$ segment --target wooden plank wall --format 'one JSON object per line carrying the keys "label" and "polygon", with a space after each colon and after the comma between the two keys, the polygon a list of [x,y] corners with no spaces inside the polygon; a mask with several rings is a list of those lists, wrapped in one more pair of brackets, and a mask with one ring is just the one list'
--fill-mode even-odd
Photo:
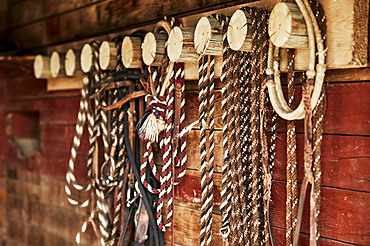
{"label": "wooden plank wall", "polygon": [[[78,107],[79,91],[46,93],[46,81],[33,78],[32,59],[28,61],[0,63],[1,97],[1,107],[0,159],[0,242],[4,241],[3,245],[75,245],[74,238],[87,214],[87,209],[79,209],[69,204],[65,195],[64,187],[65,183],[64,176],[66,172],[69,155],[69,149],[74,131],[74,123]],[[19,158],[18,147],[12,140],[22,138],[32,137],[36,135],[40,141],[39,151],[31,153],[25,159]],[[87,138],[83,142],[85,155],[78,155],[77,162],[79,167],[77,172],[79,181],[87,183],[86,172],[83,167],[86,155]],[[90,227],[82,240],[82,245],[94,245],[95,237]],[[76,199],[83,199],[87,194],[72,193]]]}
{"label": "wooden plank wall", "polygon": [[[87,210],[78,210],[67,203],[63,187],[79,102],[79,91],[45,92],[45,81],[33,79],[30,69],[26,76],[19,77],[26,66],[21,66],[7,76],[6,85],[6,106],[1,104],[7,112],[2,114],[2,119],[7,118],[5,125],[8,132],[3,134],[1,146],[7,168],[1,167],[0,180],[3,192],[0,191],[0,216],[6,203],[8,226],[7,239],[9,245],[28,245],[32,242],[38,245],[72,245],[74,237]],[[327,87],[327,105],[324,129],[322,156],[323,175],[322,186],[322,207],[320,217],[321,245],[369,245],[370,241],[368,236],[369,214],[368,204],[370,196],[369,192],[370,126],[368,118],[370,111],[365,105],[370,105],[370,99],[367,94],[370,90],[370,68],[330,71],[326,80],[331,82]],[[197,245],[200,219],[200,196],[199,149],[198,151],[199,130],[195,129],[188,136],[188,153],[189,163],[187,175],[184,180],[175,191],[175,242],[181,245]],[[277,158],[274,174],[271,214],[278,245],[284,245],[285,209],[285,196],[286,130],[284,120],[278,120]],[[24,160],[17,160],[14,151],[14,146],[9,145],[6,153],[5,137],[17,136],[17,123],[27,124],[27,118],[20,122],[15,120],[17,114],[24,112],[39,112],[40,153],[36,153]],[[217,233],[220,227],[220,218],[218,206],[220,205],[220,177],[222,143],[220,105],[220,84],[216,83],[216,168],[215,179],[214,240],[212,245],[221,245],[221,240]],[[198,117],[197,82],[187,81],[186,85],[187,115],[187,125]],[[78,154],[76,173],[79,181],[86,182],[85,158],[89,146],[85,136]],[[297,122],[298,141],[299,181],[303,179],[303,131],[302,122]],[[302,245],[308,245],[308,214],[304,215]],[[4,192],[5,177],[7,177],[7,198],[4,202]],[[92,235],[88,234],[86,240],[95,240]],[[353,76],[357,73],[367,75],[363,76]],[[40,211],[46,211],[41,219]],[[166,232],[166,238],[170,240],[170,234]]]}
{"label": "wooden plank wall", "polygon": [[[64,191],[64,181],[79,103],[80,94],[78,90],[68,91],[46,92],[45,80],[34,80],[30,60],[23,61],[0,62],[0,243],[6,240],[7,245],[73,245],[74,237],[87,211],[74,208],[68,204]],[[327,71],[327,104],[324,128],[322,162],[323,169],[322,208],[320,216],[321,245],[370,245],[369,229],[370,175],[370,127],[369,118],[370,66],[364,68],[333,70]],[[61,44],[73,40],[95,36],[124,28],[136,23],[139,17],[147,16],[145,24],[152,24],[163,17],[164,13],[173,14],[174,9],[187,9],[191,14],[249,1],[169,1],[169,6],[159,1],[144,1],[73,0],[57,1],[33,0],[9,0],[10,32],[15,37],[19,37],[25,48],[40,51],[52,48],[54,44]],[[189,163],[187,175],[175,192],[175,242],[181,245],[198,245],[200,214],[200,183],[198,142],[199,138],[199,127],[188,135],[188,153]],[[277,158],[274,174],[271,214],[278,245],[285,245],[285,195],[286,131],[285,122],[280,119],[278,123]],[[218,233],[220,226],[220,171],[222,162],[221,105],[220,84],[217,80],[216,89],[216,167],[215,180],[214,239],[212,245],[222,245]],[[15,146],[9,139],[25,134],[34,134],[31,130],[20,133],[16,130],[35,122],[34,119],[26,118],[28,112],[37,117],[40,151],[23,160],[18,159]],[[187,125],[198,118],[197,82],[186,81]],[[81,182],[87,182],[85,165],[88,142],[85,135],[78,155],[76,167],[77,178]],[[298,141],[299,181],[303,176],[303,129],[302,122],[297,122]],[[304,214],[302,245],[308,245],[308,215]],[[88,246],[95,239],[90,229],[83,241]],[[158,6],[158,12],[140,12],[139,9],[148,9],[147,6]],[[73,194],[77,197],[81,197],[85,194]],[[166,233],[166,238],[170,240],[170,234]],[[127,16],[128,9],[133,11]],[[173,9],[174,2],[178,7]]]}

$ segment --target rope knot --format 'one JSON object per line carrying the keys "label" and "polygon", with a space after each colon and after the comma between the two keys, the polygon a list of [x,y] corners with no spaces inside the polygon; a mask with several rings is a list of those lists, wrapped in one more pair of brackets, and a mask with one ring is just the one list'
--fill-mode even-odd
{"label": "rope knot", "polygon": [[164,97],[157,96],[153,96],[148,108],[138,123],[137,126],[139,136],[144,140],[152,142],[158,142],[159,135],[165,128],[165,112],[167,107],[166,105],[166,101]]}

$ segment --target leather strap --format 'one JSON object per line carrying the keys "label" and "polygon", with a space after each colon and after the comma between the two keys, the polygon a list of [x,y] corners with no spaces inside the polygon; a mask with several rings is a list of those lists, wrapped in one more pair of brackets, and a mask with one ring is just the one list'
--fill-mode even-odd
{"label": "leather strap", "polygon": [[100,107],[104,110],[110,110],[115,109],[120,107],[131,100],[134,99],[144,96],[148,94],[146,91],[142,90],[143,91],[135,91],[130,94],[119,101],[117,103],[107,106],[100,105]]}
{"label": "leather strap", "polygon": [[[138,186],[141,193],[144,204],[147,210],[148,211],[152,211],[152,206],[149,202],[147,195],[146,189],[140,181],[140,173],[133,154],[130,141],[128,137],[125,137],[125,143],[128,155],[129,161],[130,161],[135,178],[138,182]],[[155,244],[159,246],[164,244],[164,242],[160,242],[160,240],[158,228],[156,224],[156,220],[152,212],[148,212],[149,218],[149,222],[153,228],[153,232],[155,240]],[[129,135],[128,122],[128,117],[127,112],[124,116],[124,135],[127,136]],[[123,107],[127,110],[127,104]]]}
{"label": "leather strap", "polygon": [[180,125],[181,103],[181,95],[182,97],[181,85],[180,83],[176,83],[175,94],[175,103],[174,122],[173,137],[172,142],[173,150],[177,148],[178,144],[178,137]]}

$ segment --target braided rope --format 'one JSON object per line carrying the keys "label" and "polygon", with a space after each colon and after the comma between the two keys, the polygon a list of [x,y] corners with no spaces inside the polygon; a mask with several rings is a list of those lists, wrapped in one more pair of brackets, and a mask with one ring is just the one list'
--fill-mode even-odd
{"label": "braided rope", "polygon": [[[212,232],[211,228],[212,222],[213,198],[213,183],[214,161],[214,66],[215,60],[214,56],[209,56],[209,86],[208,84],[209,90],[209,126],[210,130],[209,135],[209,160],[208,167],[209,165],[208,172],[208,193],[207,197],[208,201],[207,214],[208,219],[206,227],[207,241],[207,245],[211,245],[212,236]],[[203,70],[206,71],[206,68]]]}
{"label": "braided rope", "polygon": [[[319,218],[321,202],[321,150],[323,130],[324,105],[325,89],[324,85],[317,104],[313,111],[313,156],[314,164],[313,162],[314,184],[314,188],[316,195],[316,212],[315,217],[317,226],[316,227],[316,242],[318,246],[319,244],[320,233],[319,228]],[[315,14],[324,42],[325,47],[326,33],[326,20],[324,12],[321,6],[317,0],[312,3],[310,3]]]}
{"label": "braided rope", "polygon": [[[231,179],[232,194],[231,201],[232,201],[231,208],[231,219],[232,217],[231,230],[233,231],[231,244],[233,245],[243,243],[244,239],[243,232],[244,231],[242,223],[243,214],[242,213],[243,208],[242,203],[244,199],[244,192],[238,182],[243,180],[242,173],[239,173],[238,166],[240,162],[238,159],[240,152],[240,143],[238,144],[236,132],[240,128],[237,122],[239,123],[238,117],[236,113],[236,109],[239,103],[238,94],[238,80],[237,72],[239,69],[239,53],[234,51],[230,51],[232,58],[230,66],[227,73],[230,78],[228,81],[229,94],[228,98],[228,102],[231,105],[228,108],[228,114],[229,120],[228,124],[229,132],[229,138],[230,142],[229,149],[230,157]],[[240,110],[238,113],[240,114]]]}
{"label": "braided rope", "polygon": [[[139,129],[140,137],[148,141],[146,145],[146,150],[144,154],[140,170],[141,181],[148,191],[155,194],[159,194],[157,206],[157,225],[162,231],[166,231],[171,226],[173,218],[173,189],[172,184],[177,185],[183,178],[186,172],[187,155],[186,154],[186,138],[185,134],[181,134],[180,141],[181,160],[180,167],[180,171],[176,178],[173,178],[172,163],[177,166],[179,161],[178,150],[172,147],[173,130],[175,99],[175,84],[181,86],[181,100],[180,105],[175,105],[180,107],[180,122],[179,131],[185,130],[185,96],[184,73],[184,64],[178,63],[171,71],[166,71],[169,63],[166,48],[161,68],[150,68],[149,76],[154,83],[154,90],[157,95],[161,92],[165,93],[165,97],[159,96],[152,96],[153,99],[150,103],[147,112],[139,122]],[[162,154],[163,162],[162,175],[158,174],[154,159],[152,143],[158,141]],[[155,179],[161,184],[159,188],[153,188],[147,180],[146,173],[146,169],[149,164]],[[162,223],[162,214],[164,198],[166,193],[168,200],[167,206],[168,210],[166,224]],[[170,81],[164,92],[161,86],[166,76],[166,72],[170,74]],[[180,23],[176,18],[164,18],[173,26],[180,25]],[[153,125],[157,132],[147,132],[148,128],[153,129]]]}
{"label": "braided rope", "polygon": [[[265,137],[261,138],[262,159],[262,163],[263,174],[262,174],[263,190],[261,195],[263,202],[262,200],[261,217],[261,224],[263,224],[263,235],[261,243],[265,245],[270,245],[270,233],[269,208],[271,197],[272,173],[272,167],[270,162],[269,164],[269,153],[266,136],[263,134],[266,132],[268,120],[269,111],[268,107],[269,99],[268,95],[265,99],[260,101],[260,115],[262,112],[263,116],[260,120],[262,124],[262,128],[260,128],[260,134]],[[261,43],[262,41],[261,50],[259,72],[261,74],[265,74],[267,66],[268,45],[267,22],[268,15],[266,11],[260,12],[261,18]],[[264,88],[261,91],[261,96],[266,93],[265,89],[265,84],[263,84]],[[274,238],[271,239],[274,241]],[[265,168],[263,166],[267,167]]]}
{"label": "braided rope", "polygon": [[202,193],[201,197],[202,203],[201,212],[202,210],[201,219],[200,242],[200,246],[204,246],[206,243],[206,225],[208,220],[207,207],[208,200],[207,197],[208,192],[207,177],[206,173],[207,167],[206,156],[207,152],[206,145],[206,133],[207,103],[207,97],[206,76],[207,65],[208,61],[207,56],[199,58],[199,81],[198,85],[199,89],[199,111],[200,133],[200,142],[199,144],[200,150],[201,170],[200,168],[201,176],[201,185]]}
{"label": "braided rope", "polygon": [[[254,127],[254,131],[250,130],[245,132],[243,139],[245,139],[247,144],[244,148],[248,148],[246,152],[244,149],[245,156],[243,162],[247,165],[248,169],[247,209],[247,215],[245,220],[247,224],[246,229],[249,233],[247,234],[246,245],[253,245],[252,236],[253,236],[252,231],[253,229],[255,234],[255,228],[253,216],[254,210],[255,205],[253,201],[253,194],[255,194],[255,190],[253,186],[253,168],[252,159],[255,158],[252,154],[253,148],[253,134],[256,129]],[[245,108],[244,115],[247,116],[247,122],[248,129],[252,129],[253,118],[252,115],[252,108],[253,102],[252,93],[256,84],[254,77],[257,60],[257,21],[255,17],[257,15],[253,9],[250,9],[250,13],[252,21],[251,25],[252,35],[252,50],[250,53],[250,68],[246,74],[248,79],[244,86],[244,99],[245,105],[250,106],[247,108]],[[253,96],[256,98],[256,95]]]}
{"label": "braided rope", "polygon": [[[295,122],[294,121],[287,121],[287,170],[286,168],[287,176],[287,184],[286,217],[286,245],[291,246],[293,241],[293,233],[295,229],[297,221],[298,203],[297,169],[296,144]],[[288,50],[288,67],[287,65],[288,73],[288,97],[289,99],[288,104],[292,109],[294,106],[294,68],[294,50]]]}
{"label": "braided rope", "polygon": [[227,101],[228,89],[226,81],[226,65],[230,62],[230,58],[231,58],[228,54],[230,50],[227,40],[227,26],[228,22],[224,16],[221,20],[221,24],[223,31],[223,56],[222,73],[220,79],[222,83],[222,113],[223,135],[223,155],[222,178],[221,204],[220,208],[222,216],[222,222],[221,231],[224,241],[228,242],[230,230],[229,226],[230,222],[229,220],[231,205],[230,207],[231,196],[230,189],[231,184],[229,181],[229,173],[228,169],[230,156],[228,150],[228,137],[227,118],[228,120],[227,111]]}
{"label": "braided rope", "polygon": [[73,139],[73,144],[71,150],[71,156],[69,162],[68,170],[66,174],[66,178],[65,193],[66,191],[68,201],[73,205],[81,207],[86,207],[89,203],[89,199],[81,203],[76,200],[72,197],[71,189],[70,188],[71,186],[75,189],[79,191],[89,190],[90,186],[89,185],[85,187],[80,185],[76,183],[76,179],[74,175],[74,167],[78,149],[80,145],[81,139],[83,132],[83,128],[86,120],[86,116],[88,109],[88,88],[89,80],[87,76],[84,76],[83,81],[83,86],[81,90],[81,95],[80,106],[78,114],[76,126],[75,135]]}
{"label": "braided rope", "polygon": [[[99,229],[102,237],[100,240],[102,245],[106,245],[106,243],[109,239],[110,233],[109,207],[107,203],[105,195],[99,184],[97,177],[95,177],[95,182],[94,186],[97,199],[97,207],[99,223]],[[95,120],[94,124],[96,129],[100,127],[102,131],[101,133],[104,147],[104,157],[105,161],[109,161],[109,147],[107,138],[108,134],[107,127],[107,118],[106,114],[102,109],[98,107],[99,103],[96,99],[95,102]],[[98,61],[99,53],[99,43],[92,43],[93,57],[93,63],[95,71],[94,76],[95,83],[97,83],[101,78],[100,66]],[[95,138],[94,148],[94,152],[92,153],[93,159],[94,163],[94,159],[97,154],[97,143]],[[100,118],[96,116],[100,114]]]}
{"label": "braided rope", "polygon": [[[113,246],[115,244],[115,240],[119,237],[119,224],[120,220],[124,220],[124,218],[120,218],[121,214],[122,206],[122,195],[124,183],[123,177],[125,169],[123,164],[127,162],[126,150],[124,145],[123,124],[123,120],[124,112],[121,108],[117,108],[112,111],[112,132],[111,136],[115,136],[118,140],[118,150],[119,148],[115,169],[115,176],[117,176],[113,179],[118,181],[117,190],[117,195],[115,207],[114,212],[114,216],[112,222],[112,228],[110,238],[109,245]],[[122,38],[116,41],[117,53],[117,58],[116,73],[123,71],[123,66],[121,58],[121,50]],[[119,98],[118,93],[118,89],[113,90],[113,103],[117,103]],[[111,140],[114,141],[114,139]]]}
{"label": "braided rope", "polygon": [[172,155],[172,145],[171,141],[172,139],[172,135],[174,108],[174,93],[175,85],[174,70],[168,72],[172,73],[171,74],[171,78],[168,86],[166,90],[166,125],[164,141],[163,165],[162,173],[161,186],[161,191],[159,197],[162,202],[165,191],[167,193],[168,203],[167,220],[165,225],[163,228],[162,215],[162,211],[157,208],[157,221],[159,224],[159,228],[164,231],[170,226],[172,222],[173,210],[173,192],[171,183],[172,183]]}

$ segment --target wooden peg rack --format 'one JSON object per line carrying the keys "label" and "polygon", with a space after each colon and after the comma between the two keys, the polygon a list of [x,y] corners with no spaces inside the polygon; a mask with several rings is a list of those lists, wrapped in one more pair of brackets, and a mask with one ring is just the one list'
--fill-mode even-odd
{"label": "wooden peg rack", "polygon": [[[99,62],[102,70],[114,70],[117,63],[117,48],[115,42],[109,41],[118,36],[123,36],[121,55],[123,65],[129,69],[140,69],[142,59],[147,65],[160,66],[166,44],[170,61],[185,63],[185,80],[198,80],[198,70],[197,66],[199,54],[204,55],[215,55],[215,78],[221,76],[222,56],[222,30],[219,22],[211,14],[223,14],[231,17],[228,28],[227,37],[231,48],[235,50],[250,51],[251,47],[251,39],[250,26],[252,22],[248,12],[242,8],[247,7],[254,7],[272,10],[269,20],[270,24],[268,31],[273,43],[283,48],[295,48],[295,70],[307,70],[308,58],[306,27],[301,15],[294,4],[268,0],[262,1],[247,3],[212,11],[180,17],[183,25],[172,29],[169,35],[162,32],[156,32],[154,25],[141,26],[140,30],[148,32],[143,40],[139,37],[129,35],[140,28],[138,28],[94,38],[103,41],[100,48]],[[367,57],[368,51],[358,47],[369,47],[368,36],[368,29],[354,21],[369,15],[369,9],[359,11],[355,0],[350,0],[338,5],[335,0],[320,0],[326,14],[327,26],[327,44],[326,63],[328,69],[359,67],[367,66],[359,61],[359,57]],[[94,39],[90,39],[52,47],[55,52],[50,56],[37,56],[34,62],[34,73],[36,78],[48,79],[50,83],[49,90],[70,89],[80,88],[82,81],[82,75],[90,70],[92,63],[92,49],[88,43]],[[286,71],[287,61],[286,50],[282,48],[280,65],[282,72]],[[361,41],[355,33],[361,32]],[[352,12],[347,10],[352,8]]]}

